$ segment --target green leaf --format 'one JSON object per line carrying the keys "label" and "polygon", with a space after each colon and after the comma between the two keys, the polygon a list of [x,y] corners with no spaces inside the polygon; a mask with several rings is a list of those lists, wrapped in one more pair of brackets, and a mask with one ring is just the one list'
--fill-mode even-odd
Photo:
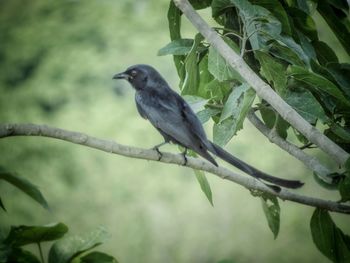
{"label": "green leaf", "polygon": [[234,136],[234,132],[236,124],[235,120],[233,118],[229,118],[224,121],[219,123],[215,123],[213,127],[213,139],[214,143],[218,144],[219,146],[223,146],[227,144],[232,137]]}
{"label": "green leaf", "polygon": [[25,193],[37,202],[43,207],[46,209],[49,209],[48,205],[45,199],[40,191],[37,186],[34,185],[27,180],[16,175],[12,173],[5,171],[1,166],[0,169],[0,179],[4,180],[16,187]]}
{"label": "green leaf", "polygon": [[49,252],[49,256],[48,261],[50,263],[67,263],[71,262],[71,260],[85,252],[92,249],[97,246],[103,243],[107,237],[107,231],[103,227],[99,227],[98,229],[92,232],[83,234],[84,235],[78,235],[65,238],[58,241],[52,246]]}
{"label": "green leaf", "polygon": [[193,39],[176,39],[169,43],[158,51],[158,56],[171,55],[187,55],[190,51],[193,45]]}
{"label": "green leaf", "polygon": [[[219,53],[214,47],[210,46],[209,48],[208,63],[208,69],[211,74],[220,82],[228,80],[238,80],[242,82],[245,82],[242,78],[228,63]],[[223,37],[223,40],[237,53],[239,53],[239,49],[237,45],[230,39],[226,37]]]}
{"label": "green leaf", "polygon": [[196,113],[197,116],[203,125],[205,123],[212,117],[216,115],[222,111],[220,109],[210,108],[205,108],[205,109]]}
{"label": "green leaf", "polygon": [[313,240],[316,246],[320,251],[323,254],[333,262],[350,262],[350,237],[344,234],[334,223],[328,212],[319,208],[317,208],[313,214],[310,223],[311,232]]}
{"label": "green leaf", "polygon": [[276,239],[278,235],[280,226],[280,208],[277,197],[266,193],[264,193],[261,197],[262,205],[268,224],[269,228],[270,228],[274,235],[275,240]]}
{"label": "green leaf", "polygon": [[200,80],[197,95],[205,98],[212,98],[212,97],[209,92],[208,88],[208,84],[214,79],[213,75],[209,72],[208,65],[208,49],[205,51],[207,51],[203,58],[201,60],[199,64],[199,78]]}
{"label": "green leaf", "polygon": [[[181,12],[175,5],[173,1],[170,1],[169,7],[167,15],[169,28],[170,38],[172,41],[183,38],[181,36]],[[176,68],[181,81],[185,78],[185,73],[183,65],[185,57],[186,56],[182,56],[174,55],[173,57]]]}
{"label": "green leaf", "polygon": [[250,2],[254,5],[258,5],[263,7],[270,11],[281,23],[282,25],[282,32],[288,35],[291,35],[291,28],[288,17],[289,16],[280,1],[276,0],[250,0]]}
{"label": "green leaf", "polygon": [[272,55],[293,65],[304,66],[305,64],[294,50],[278,41],[274,40],[269,44],[269,51]]}
{"label": "green leaf", "polygon": [[286,88],[287,80],[285,73],[286,69],[286,67],[277,61],[277,60],[266,53],[258,51],[255,51],[255,57],[259,60],[261,67],[260,72],[265,78],[280,95],[282,95],[286,92]]}
{"label": "green leaf", "polygon": [[301,45],[295,42],[295,40],[291,37],[286,36],[282,36],[278,35],[279,36],[274,36],[274,40],[275,40],[282,45],[286,46],[296,54],[298,55],[299,59],[301,59],[305,65],[309,65],[310,63],[310,59],[309,55],[305,52]]}
{"label": "green leaf", "polygon": [[298,66],[291,66],[293,65],[289,66],[287,70],[288,76],[308,85],[316,90],[327,93],[329,95],[330,95],[339,100],[343,103],[349,106],[350,106],[350,103],[344,96],[337,86],[327,79],[315,73],[308,71],[308,70]]}
{"label": "green leaf", "polygon": [[346,161],[344,166],[346,170],[346,171],[350,171],[350,156]]}
{"label": "green leaf", "polygon": [[264,105],[260,105],[259,108],[260,113],[265,124],[269,129],[275,129],[277,133],[281,138],[286,139],[288,135],[287,129],[288,130],[290,126],[291,125],[287,122],[274,111],[271,107],[267,107]]}
{"label": "green leaf", "polygon": [[92,252],[88,254],[82,257],[81,256],[80,262],[83,263],[118,263],[118,261],[113,257],[107,254],[100,252]]}
{"label": "green leaf", "polygon": [[53,224],[41,226],[12,226],[9,234],[5,240],[4,239],[4,243],[13,246],[21,246],[29,244],[51,241],[61,238],[68,230],[67,226],[62,223],[57,223]]}
{"label": "green leaf", "polygon": [[14,247],[16,248],[12,248],[9,255],[8,254],[6,258],[4,261],[0,261],[0,262],[13,263],[41,263],[37,257],[30,252],[22,249],[23,248]]}
{"label": "green leaf", "polygon": [[344,202],[349,201],[350,199],[350,178],[349,176],[345,176],[340,182],[338,187],[341,197],[341,201]]}
{"label": "green leaf", "polygon": [[317,8],[318,12],[320,13],[334,33],[348,54],[350,55],[350,33],[348,28],[345,23],[348,23],[347,18],[343,19],[340,19],[338,15],[340,9],[336,9],[334,5],[330,7],[329,1],[318,1]]}
{"label": "green leaf", "polygon": [[338,63],[338,59],[337,56],[333,50],[324,42],[315,40],[315,41],[312,42],[312,44],[316,52],[317,58],[319,62],[322,66],[327,66],[328,63]]}
{"label": "green leaf", "polygon": [[315,98],[310,91],[306,90],[300,90],[296,91],[288,90],[286,94],[283,97],[286,102],[291,106],[306,120],[314,126],[319,118],[323,123],[328,122],[328,118],[319,102]]}
{"label": "green leaf", "polygon": [[255,91],[246,84],[243,84],[233,89],[225,105],[221,115],[219,123],[214,124],[213,131],[214,142],[223,147],[243,126],[243,122],[255,98]]}
{"label": "green leaf", "polygon": [[201,97],[189,95],[184,95],[183,97],[185,100],[190,106],[192,110],[196,113],[197,113],[202,110],[203,110],[205,105],[207,104],[208,100]]}
{"label": "green leaf", "polygon": [[189,0],[189,1],[195,10],[198,10],[203,9],[211,5],[212,0]]}
{"label": "green leaf", "polygon": [[185,60],[185,80],[184,78],[183,84],[181,88],[181,94],[184,95],[196,95],[198,89],[199,83],[198,54],[198,49],[201,42],[204,39],[202,35],[198,33],[195,37],[194,42],[189,53],[188,54]]}
{"label": "green leaf", "polygon": [[209,182],[208,181],[206,177],[204,172],[200,170],[193,169],[193,170],[200,185],[201,189],[206,196],[211,205],[213,206],[212,193]]}
{"label": "green leaf", "polygon": [[305,12],[300,9],[291,7],[287,11],[290,18],[292,18],[295,27],[310,39],[313,40],[317,40],[318,38],[316,25],[311,16],[309,16],[307,12]]}
{"label": "green leaf", "polygon": [[331,75],[339,86],[345,95],[349,98],[350,98],[350,64],[342,63],[343,64],[333,63],[329,63],[327,66],[327,70]]}
{"label": "green leaf", "polygon": [[262,48],[266,46],[266,42],[273,39],[281,33],[282,29],[281,22],[274,17],[269,11],[261,6],[257,5],[252,5],[249,1],[245,0],[213,0],[212,5],[212,13],[214,17],[218,16],[224,10],[228,8],[235,7],[240,11],[238,13],[241,18],[246,32],[253,50],[257,50]]}
{"label": "green leaf", "polygon": [[0,199],[0,206],[6,213],[6,209],[3,203],[1,197]]}

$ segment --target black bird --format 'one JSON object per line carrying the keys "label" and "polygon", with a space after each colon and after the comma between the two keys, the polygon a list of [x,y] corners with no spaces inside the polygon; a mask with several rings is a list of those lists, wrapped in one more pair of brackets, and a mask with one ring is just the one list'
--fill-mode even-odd
{"label": "black bird", "polygon": [[[165,142],[154,147],[159,152],[158,147],[170,142],[180,145],[186,149],[190,149],[206,159],[214,165],[219,166],[209,152],[217,156],[246,173],[256,178],[287,188],[299,188],[304,184],[300,181],[283,179],[271,176],[247,164],[226,151],[219,146],[208,140],[201,123],[186,101],[177,93],[172,90],[160,74],[152,67],[148,65],[140,64],[129,67],[126,71],[114,75],[113,79],[124,79],[128,81],[136,91],[135,98],[137,108],[139,113],[143,118],[148,119],[164,138]],[[268,185],[279,192],[280,187]]]}

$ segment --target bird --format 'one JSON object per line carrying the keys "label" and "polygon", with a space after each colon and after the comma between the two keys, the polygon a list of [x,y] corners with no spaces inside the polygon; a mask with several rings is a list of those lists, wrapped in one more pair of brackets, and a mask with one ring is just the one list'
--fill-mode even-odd
{"label": "bird", "polygon": [[[210,141],[207,137],[202,124],[187,102],[176,92],[171,88],[166,81],[156,69],[149,65],[143,64],[129,66],[125,71],[113,75],[113,79],[123,79],[128,81],[135,90],[135,100],[137,109],[140,115],[145,119],[149,120],[152,124],[164,138],[164,142],[153,147],[158,153],[161,159],[161,153],[158,148],[167,143],[173,143],[181,146],[185,149],[184,153],[185,165],[187,161],[186,156],[187,148],[201,156],[214,165],[219,166],[212,155],[216,156],[249,175],[261,181],[276,191],[280,191],[282,187],[294,189],[302,187],[303,183],[297,180],[288,180],[272,176],[261,171],[246,163],[225,150],[218,145]],[[273,183],[272,185],[265,182]]]}

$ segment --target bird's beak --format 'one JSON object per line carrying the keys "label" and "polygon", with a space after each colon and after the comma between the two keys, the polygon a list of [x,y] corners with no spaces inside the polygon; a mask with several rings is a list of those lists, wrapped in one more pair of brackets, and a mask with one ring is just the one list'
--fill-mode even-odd
{"label": "bird's beak", "polygon": [[120,72],[122,73],[115,74],[113,77],[113,79],[124,79],[128,80],[130,76],[124,72]]}

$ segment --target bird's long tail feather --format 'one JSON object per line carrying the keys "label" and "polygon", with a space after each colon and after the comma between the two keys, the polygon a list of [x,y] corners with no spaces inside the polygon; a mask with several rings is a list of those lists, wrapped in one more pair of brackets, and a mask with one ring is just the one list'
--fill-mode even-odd
{"label": "bird's long tail feather", "polygon": [[297,180],[290,180],[274,177],[263,172],[253,167],[239,159],[235,157],[231,154],[219,146],[211,142],[210,143],[212,147],[208,147],[208,150],[212,153],[216,155],[220,158],[234,166],[244,172],[256,178],[262,179],[263,180],[283,187],[295,189],[296,188],[300,188],[303,184],[303,183]]}

